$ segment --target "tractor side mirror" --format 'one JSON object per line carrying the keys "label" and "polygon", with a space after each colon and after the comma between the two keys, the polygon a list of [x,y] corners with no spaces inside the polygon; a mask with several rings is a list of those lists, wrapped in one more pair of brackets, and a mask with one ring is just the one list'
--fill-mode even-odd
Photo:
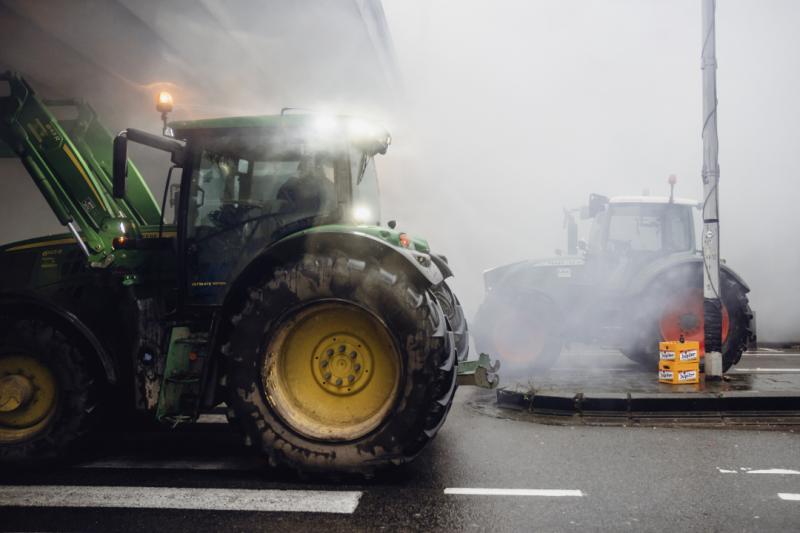
{"label": "tractor side mirror", "polygon": [[598,214],[604,211],[606,207],[609,202],[609,198],[605,196],[597,194],[590,194],[588,210],[590,219],[594,217]]}
{"label": "tractor side mirror", "polygon": [[121,132],[115,137],[113,145],[112,180],[113,188],[113,197],[118,198],[124,198],[126,190],[127,169],[128,165],[127,156],[127,142],[130,141],[170,153],[172,163],[180,168],[184,165],[185,147],[181,142],[135,129],[129,129]]}
{"label": "tractor side mirror", "polygon": [[125,197],[126,190],[127,170],[128,161],[127,160],[127,137],[119,135],[113,140],[112,184],[112,189],[113,197],[120,199]]}

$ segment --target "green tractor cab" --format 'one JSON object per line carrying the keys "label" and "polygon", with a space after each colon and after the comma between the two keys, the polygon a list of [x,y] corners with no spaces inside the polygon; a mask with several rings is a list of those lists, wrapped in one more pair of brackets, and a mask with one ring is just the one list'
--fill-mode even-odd
{"label": "green tractor cab", "polygon": [[[680,339],[703,341],[702,255],[695,234],[696,201],[664,197],[607,197],[592,194],[586,207],[564,212],[567,231],[567,253],[550,258],[525,261],[485,271],[486,295],[472,326],[477,349],[495,354],[502,360],[505,372],[530,375],[546,369],[554,364],[563,347],[571,342],[620,349],[628,357],[654,370],[658,364],[658,341]],[[749,342],[755,339],[755,320],[747,300],[748,286],[731,268],[722,265],[723,359],[725,370],[738,361]],[[588,242],[577,239],[578,213],[591,224]]]}
{"label": "green tractor cab", "polygon": [[[22,78],[9,72],[0,79],[11,88],[0,101],[4,152],[20,158],[69,233],[0,247],[0,375],[0,461],[31,462],[63,454],[86,434],[103,410],[117,416],[132,410],[145,411],[170,426],[195,421],[201,412],[224,403],[231,423],[271,462],[307,471],[365,472],[412,459],[439,430],[449,410],[457,383],[458,361],[466,359],[468,333],[459,302],[443,280],[452,274],[444,257],[431,252],[427,242],[382,225],[374,158],[387,151],[391,138],[380,126],[352,117],[292,113],[167,123],[172,99],[159,96],[165,137],[129,128],[113,138],[95,120],[76,126],[59,122]],[[131,141],[170,153],[172,163],[160,208],[126,153]],[[162,218],[168,196],[176,202],[175,221]]]}

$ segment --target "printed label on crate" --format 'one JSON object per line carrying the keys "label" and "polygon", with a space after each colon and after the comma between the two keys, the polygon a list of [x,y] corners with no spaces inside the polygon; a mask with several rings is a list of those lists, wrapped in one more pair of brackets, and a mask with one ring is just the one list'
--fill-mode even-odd
{"label": "printed label on crate", "polygon": [[660,359],[663,360],[675,360],[675,355],[676,355],[674,351],[662,351],[664,350],[660,351]]}
{"label": "printed label on crate", "polygon": [[697,350],[694,349],[690,350],[680,351],[680,361],[692,361],[697,360],[698,356]]}
{"label": "printed label on crate", "polygon": [[678,371],[678,381],[689,381],[697,379],[697,370],[689,370],[685,371]]}
{"label": "printed label on crate", "polygon": [[664,380],[672,380],[673,378],[673,372],[669,370],[659,370],[659,379]]}

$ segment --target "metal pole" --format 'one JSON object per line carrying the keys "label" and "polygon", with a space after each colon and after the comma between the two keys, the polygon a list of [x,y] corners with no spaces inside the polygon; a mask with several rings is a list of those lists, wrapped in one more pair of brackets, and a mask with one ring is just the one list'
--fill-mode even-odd
{"label": "metal pole", "polygon": [[715,54],[715,0],[702,0],[702,33],[703,122],[702,136],[703,144],[703,160],[702,177],[704,186],[703,221],[703,234],[702,238],[704,266],[703,273],[705,363],[706,378],[716,379],[722,377],[721,335],[722,331],[722,318],[720,297],[719,245],[718,182],[719,178],[717,118],[716,70],[717,66]]}

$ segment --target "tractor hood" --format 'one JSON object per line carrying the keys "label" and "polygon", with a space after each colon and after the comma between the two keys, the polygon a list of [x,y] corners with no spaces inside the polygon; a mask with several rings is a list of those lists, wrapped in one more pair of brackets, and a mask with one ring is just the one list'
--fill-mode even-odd
{"label": "tractor hood", "polygon": [[584,257],[574,256],[555,256],[555,257],[533,260],[526,260],[494,268],[484,272],[485,291],[500,290],[507,286],[517,289],[525,289],[538,290],[547,285],[560,284],[566,284],[572,282],[582,274],[585,261]]}

